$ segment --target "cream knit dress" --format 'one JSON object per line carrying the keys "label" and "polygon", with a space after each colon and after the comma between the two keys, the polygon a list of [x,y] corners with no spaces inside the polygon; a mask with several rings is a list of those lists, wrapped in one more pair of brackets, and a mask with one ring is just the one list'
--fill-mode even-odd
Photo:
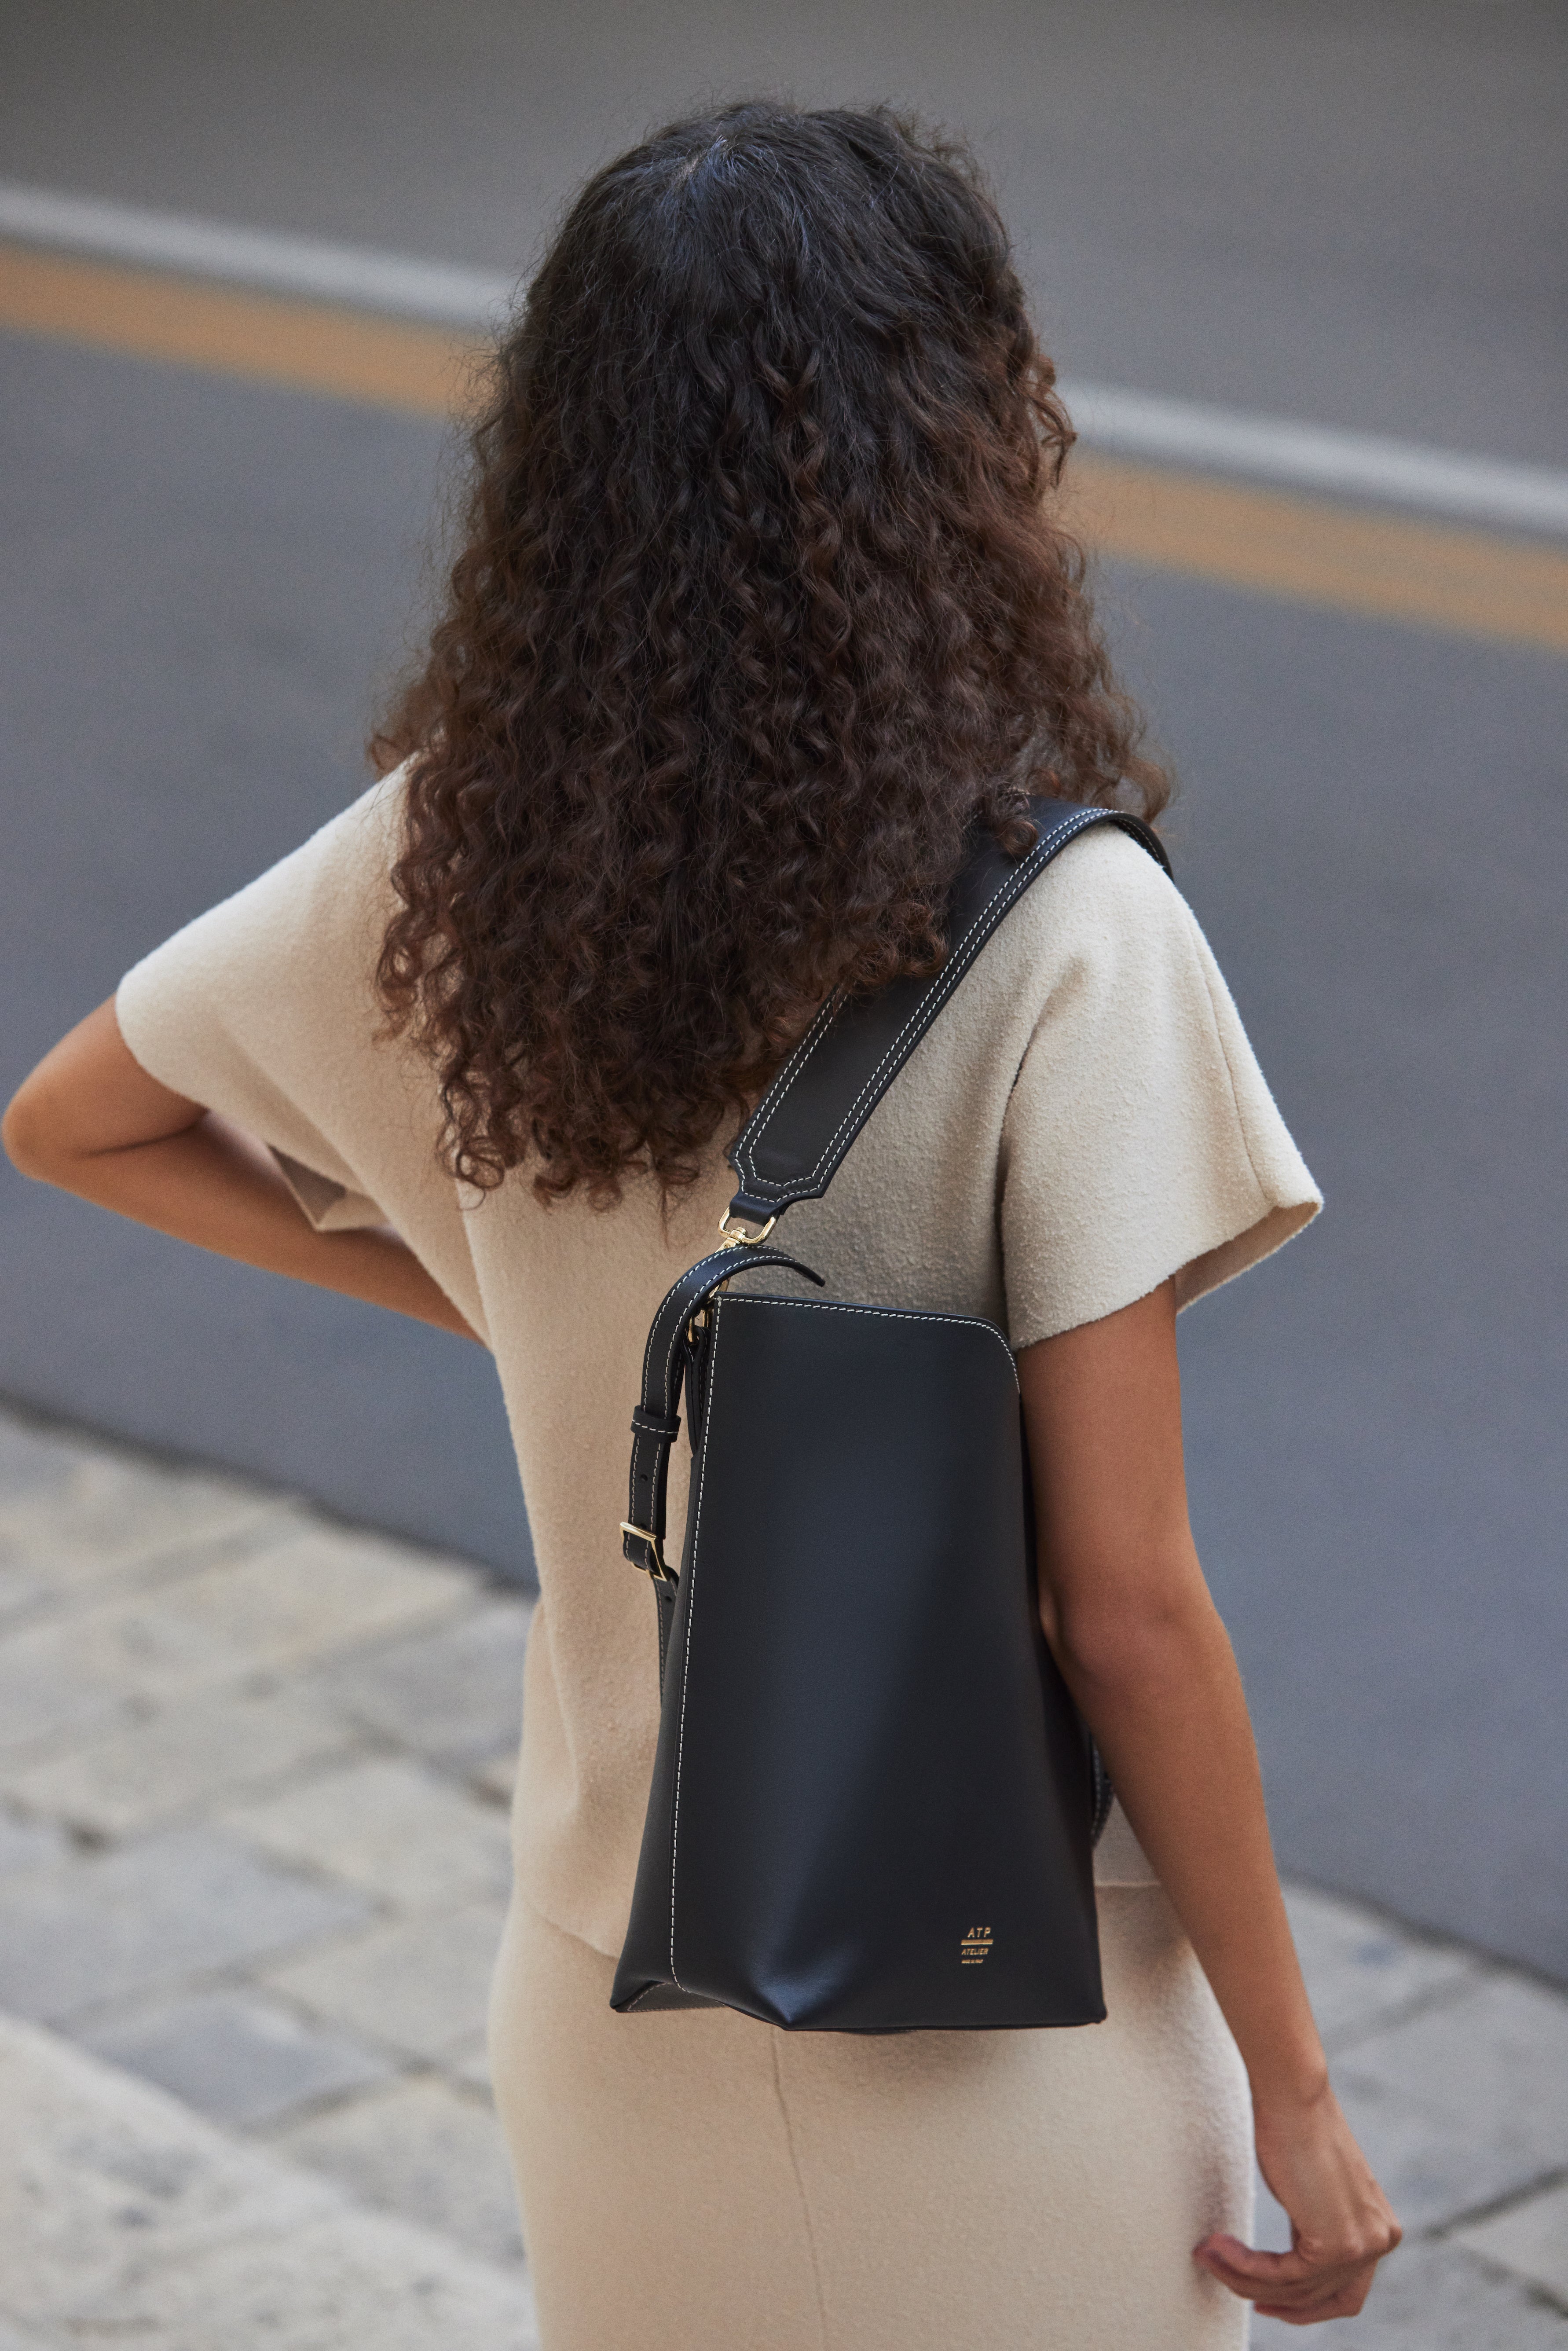
{"label": "cream knit dress", "polygon": [[[383,1040],[371,984],[402,806],[393,776],[257,881],[156,949],[120,983],[118,1019],[131,1053],[162,1082],[233,1119],[272,1147],[316,1225],[392,1224],[496,1354],[528,1499],[541,1590],[528,1648],[514,1838],[517,1886],[494,1982],[492,2043],[497,2095],[513,2154],[547,2351],[1218,2351],[1245,2344],[1247,2310],[1190,2262],[1202,2234],[1249,2227],[1251,2166],[1248,2091],[1236,2051],[1191,1951],[1118,1810],[1097,1855],[1108,2022],[1081,2030],[890,2037],[785,2033],[724,2011],[615,2017],[607,1995],[627,1916],[657,1727],[653,1599],[619,1553],[631,1412],[649,1320],[669,1282],[708,1248],[732,1184],[716,1149],[710,1177],[665,1218],[652,1187],[632,1183],[615,1210],[537,1203],[524,1169],[489,1196],[465,1195],[437,1162],[438,1109],[429,1069],[408,1045]],[[790,1212],[789,1246],[827,1277],[830,1295],[988,1316],[1018,1348],[1116,1311],[1173,1276],[1185,1305],[1298,1231],[1319,1204],[1192,913],[1142,849],[1107,828],[1071,842],[1002,925],[871,1119],[825,1198]],[[676,1448],[669,1520],[684,1523],[685,1460]]]}

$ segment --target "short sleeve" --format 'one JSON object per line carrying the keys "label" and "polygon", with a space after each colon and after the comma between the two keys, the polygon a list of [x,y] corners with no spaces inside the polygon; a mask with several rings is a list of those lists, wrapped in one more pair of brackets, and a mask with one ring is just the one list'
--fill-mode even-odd
{"label": "short sleeve", "polygon": [[1191,910],[1153,861],[1124,834],[1095,831],[1063,852],[1051,902],[1052,969],[1049,991],[1026,1050],[1004,1121],[1000,1168],[1000,1217],[1009,1337],[1016,1349],[1108,1315],[1173,1278],[1183,1307],[1276,1249],[1315,1215],[1322,1197],[1274,1103],[1222,976]]}
{"label": "short sleeve", "polygon": [[195,919],[127,972],[116,994],[116,1015],[126,1046],[145,1070],[172,1089],[232,1119],[269,1146],[303,1211],[318,1230],[339,1230],[384,1222],[387,1217],[358,1165],[365,1058],[378,1021],[371,989],[378,922],[384,924],[392,795],[382,784],[241,892]]}

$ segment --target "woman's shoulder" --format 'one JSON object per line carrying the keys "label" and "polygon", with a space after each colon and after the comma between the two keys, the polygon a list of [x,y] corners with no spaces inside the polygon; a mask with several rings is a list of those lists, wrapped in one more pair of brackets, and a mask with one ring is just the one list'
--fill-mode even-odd
{"label": "woman's shoulder", "polygon": [[319,904],[323,898],[339,893],[363,911],[383,912],[392,902],[392,870],[398,855],[402,834],[407,772],[405,766],[382,776],[247,887],[256,896],[283,911],[308,897]]}
{"label": "woman's shoulder", "polygon": [[1009,915],[987,952],[994,971],[993,984],[1037,1018],[1090,993],[1166,987],[1192,973],[1207,957],[1202,934],[1185,899],[1153,854],[1117,825],[1107,823],[1088,828],[1062,849]]}
{"label": "woman's shoulder", "polygon": [[1157,862],[1126,833],[1102,826],[1073,841],[1029,893],[1009,955],[1022,1046],[1006,1116],[1004,1225],[1012,1338],[1019,1345],[1111,1312],[1174,1275],[1182,1304],[1270,1251],[1312,1217],[1321,1196],[1278,1111],[1226,982],[1193,912]]}
{"label": "woman's shoulder", "polygon": [[402,823],[402,778],[398,772],[381,778],[295,849],[157,946],[125,975],[117,992],[118,1013],[132,1050],[161,1076],[170,1040],[204,1040],[204,1061],[238,1046],[281,1055],[292,1036],[374,1034],[373,975],[393,897],[391,879]]}
{"label": "woman's shoulder", "polygon": [[403,790],[402,770],[382,778],[302,841],[222,901],[207,908],[154,951],[154,956],[183,967],[298,956],[315,969],[330,963],[361,964],[384,927],[393,903],[392,873],[401,835]]}
{"label": "woman's shoulder", "polygon": [[1051,929],[1088,939],[1122,937],[1131,924],[1142,930],[1181,929],[1193,919],[1177,887],[1150,851],[1117,823],[1104,822],[1087,828],[1061,850],[1029,894],[1049,911],[1044,920]]}

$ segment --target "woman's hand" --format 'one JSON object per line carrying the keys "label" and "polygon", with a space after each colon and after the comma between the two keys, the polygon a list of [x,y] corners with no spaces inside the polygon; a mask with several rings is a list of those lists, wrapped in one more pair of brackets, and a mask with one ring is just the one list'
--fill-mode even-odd
{"label": "woman's hand", "polygon": [[1292,2248],[1287,2254],[1255,2251],[1229,2235],[1213,2235],[1195,2249],[1195,2258],[1236,2295],[1252,2301],[1260,2314],[1300,2326],[1356,2314],[1364,2304],[1378,2262],[1398,2245],[1402,2231],[1331,2091],[1326,2085],[1312,2102],[1255,2115],[1258,2157],[1264,2179],[1291,2220]]}
{"label": "woman's hand", "polygon": [[19,1171],[155,1228],[232,1259],[380,1305],[472,1339],[477,1334],[398,1235],[386,1227],[326,1233],[310,1226],[268,1152],[240,1130],[159,1082],[137,1062],[121,1038],[111,1000],[100,1006],[55,1047],[19,1089],[4,1118],[3,1143]]}

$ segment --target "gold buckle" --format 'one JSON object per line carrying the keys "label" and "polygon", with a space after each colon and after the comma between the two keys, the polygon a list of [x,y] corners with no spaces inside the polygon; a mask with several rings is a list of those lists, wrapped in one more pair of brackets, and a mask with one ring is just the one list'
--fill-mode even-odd
{"label": "gold buckle", "polygon": [[666,1583],[673,1583],[676,1580],[671,1572],[664,1556],[660,1538],[651,1531],[627,1521],[622,1521],[619,1528],[623,1536],[632,1536],[643,1541],[649,1546],[654,1563],[653,1567],[644,1567],[640,1571]]}
{"label": "gold buckle", "polygon": [[731,1229],[730,1221],[731,1211],[727,1210],[718,1221],[718,1229],[723,1238],[722,1246],[728,1248],[742,1246],[756,1246],[766,1240],[777,1223],[777,1216],[769,1216],[760,1230],[754,1233],[740,1229]]}

